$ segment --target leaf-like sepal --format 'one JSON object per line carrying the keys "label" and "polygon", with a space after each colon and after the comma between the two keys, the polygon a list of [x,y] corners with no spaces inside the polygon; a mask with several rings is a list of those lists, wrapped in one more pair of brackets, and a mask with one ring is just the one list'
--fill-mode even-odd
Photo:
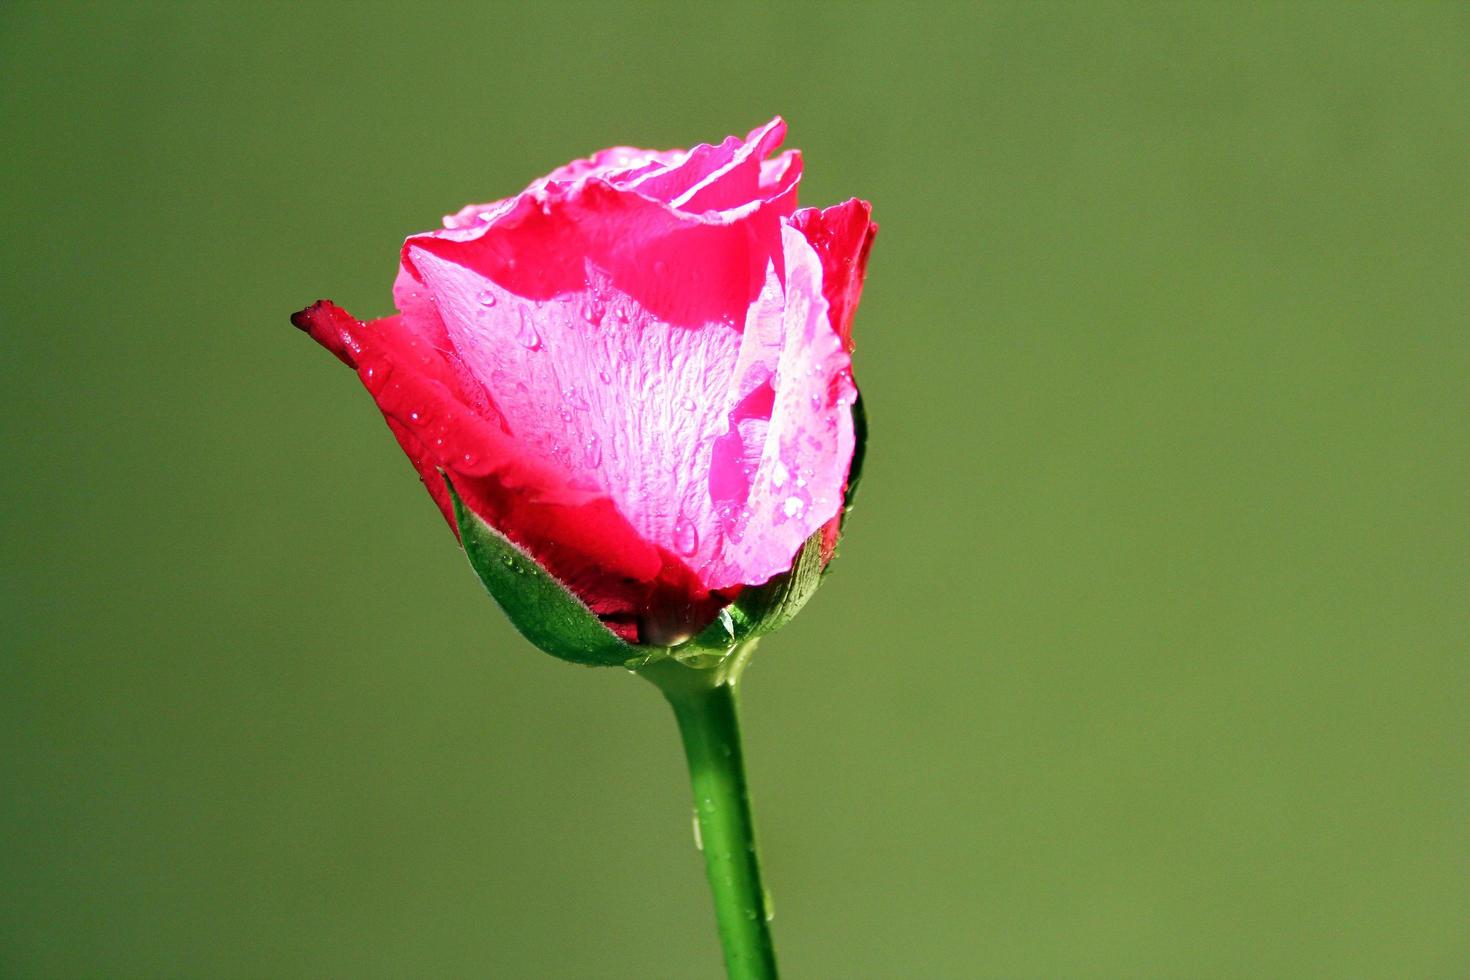
{"label": "leaf-like sepal", "polygon": [[795,557],[791,570],[761,586],[745,589],[730,609],[736,625],[735,633],[738,639],[771,633],[787,624],[809,600],[821,582],[823,567],[821,552],[821,531],[809,537]]}
{"label": "leaf-like sepal", "polygon": [[446,476],[461,544],[469,562],[486,588],[518,630],[534,645],[558,658],[583,665],[620,666],[649,662],[665,654],[664,648],[635,646],[625,642],[604,626],[594,613],[535,559],[467,508]]}

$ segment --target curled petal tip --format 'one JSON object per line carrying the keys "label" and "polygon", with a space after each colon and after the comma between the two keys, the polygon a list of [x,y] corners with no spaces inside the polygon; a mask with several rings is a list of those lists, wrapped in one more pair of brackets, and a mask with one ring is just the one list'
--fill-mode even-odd
{"label": "curled petal tip", "polygon": [[318,300],[310,306],[292,315],[291,322],[310,336],[350,367],[356,367],[354,332],[362,325],[358,320],[328,300]]}

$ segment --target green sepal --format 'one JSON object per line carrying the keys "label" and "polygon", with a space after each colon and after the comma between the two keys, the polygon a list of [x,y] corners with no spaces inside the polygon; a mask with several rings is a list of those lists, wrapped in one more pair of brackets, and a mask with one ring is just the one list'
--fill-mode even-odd
{"label": "green sepal", "polygon": [[807,539],[796,555],[791,570],[761,586],[745,589],[730,608],[735,625],[736,640],[771,633],[785,625],[799,612],[820,585],[823,567],[821,552],[822,531],[820,529]]}
{"label": "green sepal", "polygon": [[733,606],[723,607],[714,620],[700,633],[679,647],[674,648],[675,654],[685,647],[695,647],[712,651],[725,651],[735,644],[737,637],[737,627],[731,611]]}
{"label": "green sepal", "polygon": [[[808,601],[820,583],[823,571],[821,556],[822,531],[819,530],[806,540],[796,555],[791,569],[761,586],[744,589],[736,601],[722,609],[714,621],[695,637],[668,651],[670,659],[687,668],[703,671],[729,668],[733,658],[742,651],[748,656],[758,638],[780,628],[790,621]],[[648,663],[627,665],[640,669]],[[649,658],[649,664],[663,658]]]}
{"label": "green sepal", "polygon": [[668,652],[663,648],[630,645],[611,632],[580,599],[547,571],[535,559],[464,506],[448,476],[444,475],[464,553],[485,587],[521,634],[542,650],[561,659],[580,664],[602,666],[641,666],[663,657]]}

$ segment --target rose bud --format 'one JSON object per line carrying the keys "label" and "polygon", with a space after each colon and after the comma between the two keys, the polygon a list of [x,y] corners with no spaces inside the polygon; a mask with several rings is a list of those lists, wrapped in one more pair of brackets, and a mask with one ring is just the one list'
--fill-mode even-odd
{"label": "rose bud", "polygon": [[592,664],[640,664],[677,645],[715,659],[739,640],[782,624],[805,602],[836,546],[860,433],[850,360],[852,324],[875,226],[867,203],[856,199],[825,210],[796,208],[801,159],[795,150],[769,158],[784,138],[785,124],[778,118],[747,136],[679,152],[616,147],[559,168],[510,199],[462,208],[438,229],[407,238],[393,292],[398,315],[362,322],[325,300],[295,315],[292,321],[356,371],[492,594],[532,642],[563,659]]}

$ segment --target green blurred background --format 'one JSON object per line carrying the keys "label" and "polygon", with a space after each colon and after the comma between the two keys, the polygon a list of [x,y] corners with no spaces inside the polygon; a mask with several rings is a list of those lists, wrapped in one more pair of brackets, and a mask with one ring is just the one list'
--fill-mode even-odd
{"label": "green blurred background", "polygon": [[1470,247],[1470,9],[1463,5],[659,5],[11,3],[0,6],[3,628],[0,661],[0,974],[9,977],[716,977],[719,961],[673,721],[653,689],[623,672],[576,669],[531,650],[487,599],[356,379],[287,323],[287,314],[324,295],[364,315],[386,313],[399,242],[464,203],[503,196],[563,161],[616,142],[670,147],[744,131],[779,111],[807,157],[806,204],[870,197],[882,226],[858,323],[858,371],[874,424],[864,491],[836,574],[796,624],[766,644],[746,682],[748,749],[784,967],[792,977],[1470,977]]}

